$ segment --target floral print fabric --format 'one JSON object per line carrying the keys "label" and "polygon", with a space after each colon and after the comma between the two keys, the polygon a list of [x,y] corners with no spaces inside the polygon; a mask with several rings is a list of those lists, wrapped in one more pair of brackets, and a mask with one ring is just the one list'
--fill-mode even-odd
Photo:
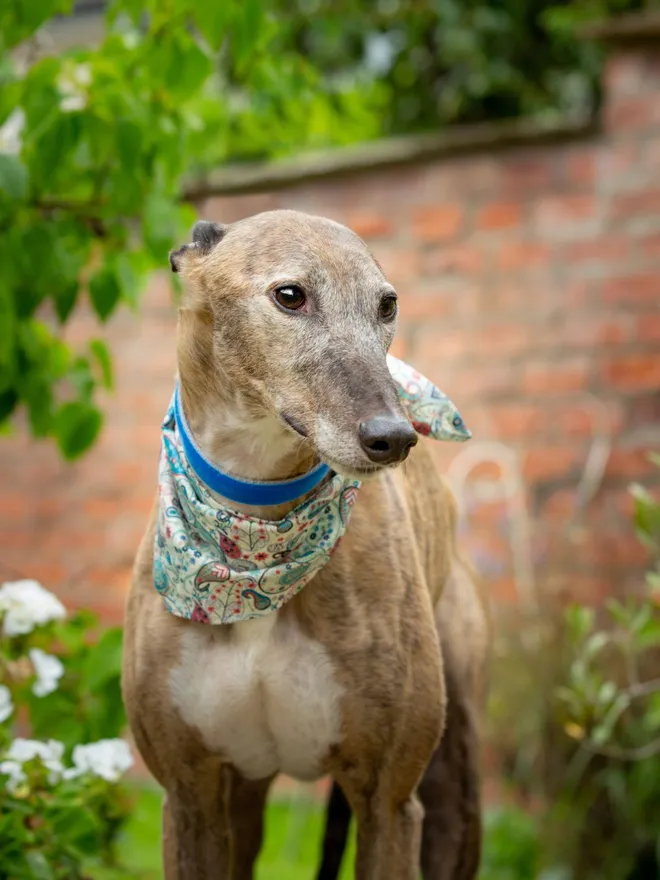
{"label": "floral print fabric", "polygon": [[[279,521],[264,520],[233,511],[214,498],[192,470],[181,449],[172,402],[162,424],[162,439],[159,472],[159,512],[154,551],[154,583],[168,611],[180,617],[211,624],[234,623],[274,612],[300,591],[328,561],[344,534],[361,482],[336,475],[316,489],[310,497]],[[466,440],[471,436],[452,402],[428,380],[406,364],[388,355],[388,366],[397,386],[404,409],[418,433],[442,440]]]}

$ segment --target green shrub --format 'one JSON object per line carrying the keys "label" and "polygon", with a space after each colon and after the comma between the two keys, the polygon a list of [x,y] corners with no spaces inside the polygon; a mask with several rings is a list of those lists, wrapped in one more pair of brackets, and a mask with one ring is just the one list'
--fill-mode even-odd
{"label": "green shrub", "polygon": [[[116,838],[128,816],[130,803],[117,781],[133,762],[127,743],[117,738],[125,726],[120,690],[121,630],[108,629],[97,639],[90,638],[97,622],[85,612],[67,618],[59,600],[34,581],[18,581],[0,586],[0,880],[76,880],[83,877],[83,862],[98,860],[110,865],[113,861]],[[17,734],[27,732],[35,739],[27,739]]]}
{"label": "green shrub", "polygon": [[542,611],[523,614],[504,632],[493,680],[491,735],[516,797],[540,815],[538,827],[542,845],[542,865],[567,864],[576,880],[623,880],[633,868],[640,852],[660,851],[660,568],[660,503],[643,487],[633,486],[636,530],[651,555],[651,568],[636,594],[610,601],[601,610],[573,604],[565,609],[554,608],[544,596]]}

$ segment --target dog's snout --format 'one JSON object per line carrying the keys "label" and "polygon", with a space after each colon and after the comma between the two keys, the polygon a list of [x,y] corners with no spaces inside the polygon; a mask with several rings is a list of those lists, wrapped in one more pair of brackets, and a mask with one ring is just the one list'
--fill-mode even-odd
{"label": "dog's snout", "polygon": [[417,443],[417,433],[407,419],[393,416],[377,416],[359,424],[359,437],[363,449],[371,461],[381,464],[389,464],[403,461],[412,447]]}

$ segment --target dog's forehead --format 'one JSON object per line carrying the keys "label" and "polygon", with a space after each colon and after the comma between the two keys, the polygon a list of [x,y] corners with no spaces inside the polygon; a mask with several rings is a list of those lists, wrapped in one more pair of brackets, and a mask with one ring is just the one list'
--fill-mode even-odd
{"label": "dog's forehead", "polygon": [[382,286],[385,281],[383,273],[364,242],[350,229],[326,218],[289,211],[274,211],[248,218],[231,226],[218,251],[218,257],[231,260],[252,278],[268,283],[277,276],[320,284],[352,280],[362,283],[371,283]]}

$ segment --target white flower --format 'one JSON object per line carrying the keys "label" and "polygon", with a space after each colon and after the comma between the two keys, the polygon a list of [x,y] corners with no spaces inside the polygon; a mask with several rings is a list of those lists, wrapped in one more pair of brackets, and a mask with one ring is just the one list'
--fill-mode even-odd
{"label": "white flower", "polygon": [[0,774],[4,774],[9,777],[6,782],[6,787],[9,792],[15,792],[26,779],[26,776],[21,765],[12,761],[2,761],[0,764]]}
{"label": "white flower", "polygon": [[71,778],[89,772],[110,782],[116,782],[125,771],[133,765],[133,759],[128,745],[123,739],[106,739],[93,743],[76,746],[73,751],[73,759],[74,767],[65,772],[65,778]]}
{"label": "white flower", "polygon": [[14,708],[9,688],[4,685],[0,685],[0,723],[6,721],[11,715]]}
{"label": "white flower", "polygon": [[20,738],[16,738],[11,744],[5,755],[5,759],[0,763],[0,772],[10,776],[6,787],[12,792],[25,781],[26,777],[22,766],[35,758],[40,758],[45,768],[49,770],[49,783],[54,784],[62,777],[64,770],[62,763],[62,758],[64,751],[63,743],[53,740],[45,742]]}
{"label": "white flower", "polygon": [[83,62],[82,64],[64,65],[57,79],[57,87],[60,94],[60,109],[64,112],[71,112],[83,109],[86,105],[88,97],[87,90],[92,80],[91,66]]}
{"label": "white flower", "polygon": [[34,668],[37,679],[33,685],[32,690],[35,696],[40,697],[46,696],[56,690],[58,683],[64,672],[64,667],[61,661],[57,657],[50,655],[38,648],[33,648],[29,650],[29,656]]}
{"label": "white flower", "polygon": [[17,108],[8,116],[4,123],[0,128],[0,151],[4,153],[13,154],[17,154],[20,152],[22,140],[22,134],[25,123],[25,113],[21,108]]}
{"label": "white flower", "polygon": [[4,635],[10,637],[30,633],[37,626],[46,624],[53,620],[65,618],[66,611],[64,607],[54,594],[44,589],[36,580],[22,580],[14,582],[6,582],[0,589],[0,615],[4,612],[3,631]]}

